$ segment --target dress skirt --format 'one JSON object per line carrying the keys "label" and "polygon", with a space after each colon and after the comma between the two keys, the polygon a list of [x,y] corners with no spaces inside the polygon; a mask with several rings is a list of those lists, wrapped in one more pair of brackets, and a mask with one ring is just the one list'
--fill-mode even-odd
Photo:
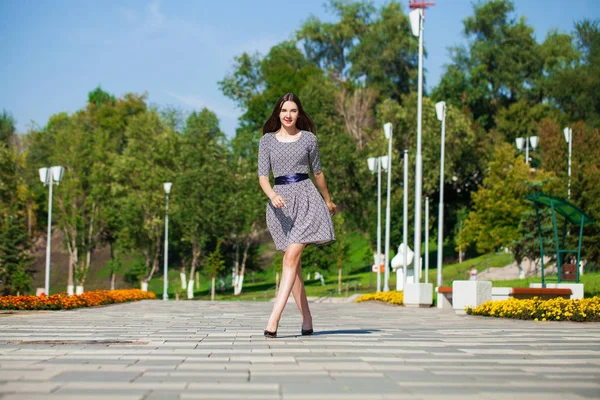
{"label": "dress skirt", "polygon": [[302,181],[284,185],[277,185],[273,186],[274,191],[284,199],[286,206],[281,208],[275,208],[269,200],[266,209],[266,222],[275,244],[277,250],[285,251],[290,244],[299,243],[321,245],[335,241],[334,229],[329,209],[314,184],[309,178]]}

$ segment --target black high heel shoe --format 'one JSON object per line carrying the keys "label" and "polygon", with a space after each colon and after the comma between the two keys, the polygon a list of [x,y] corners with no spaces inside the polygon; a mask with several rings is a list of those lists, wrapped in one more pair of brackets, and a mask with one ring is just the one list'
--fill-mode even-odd
{"label": "black high heel shoe", "polygon": [[277,331],[271,332],[267,330],[264,330],[264,337],[267,338],[276,338],[277,336]]}
{"label": "black high heel shoe", "polygon": [[301,334],[302,336],[306,336],[313,335],[314,332],[312,328],[307,330],[305,330],[301,328]]}

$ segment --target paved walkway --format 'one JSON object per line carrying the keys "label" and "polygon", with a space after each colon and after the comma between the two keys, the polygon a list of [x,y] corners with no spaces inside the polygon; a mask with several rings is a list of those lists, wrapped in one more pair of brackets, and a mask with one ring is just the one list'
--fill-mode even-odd
{"label": "paved walkway", "polygon": [[144,400],[165,399],[310,399],[511,399],[581,399],[600,398],[600,324],[542,323],[458,316],[447,310],[404,308],[375,303],[347,304],[312,304],[317,334],[311,337],[299,336],[300,320],[297,310],[290,303],[280,326],[278,339],[264,339],[262,332],[271,303],[234,302],[168,301],[157,300],[70,311],[0,315],[0,396],[1,400],[104,399]]}

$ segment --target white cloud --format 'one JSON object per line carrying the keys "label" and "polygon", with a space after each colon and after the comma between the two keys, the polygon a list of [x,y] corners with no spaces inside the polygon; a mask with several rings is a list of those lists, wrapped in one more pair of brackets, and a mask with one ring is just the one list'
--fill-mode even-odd
{"label": "white cloud", "polygon": [[162,25],[165,19],[165,17],[160,11],[160,4],[159,0],[154,0],[148,5],[147,9],[150,15],[150,21],[152,25],[157,27]]}

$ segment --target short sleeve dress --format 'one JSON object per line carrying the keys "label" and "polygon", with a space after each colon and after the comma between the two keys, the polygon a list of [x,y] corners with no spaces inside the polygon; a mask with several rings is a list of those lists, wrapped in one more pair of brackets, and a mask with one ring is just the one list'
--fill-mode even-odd
{"label": "short sleeve dress", "polygon": [[[274,191],[284,199],[286,206],[281,208],[275,208],[269,200],[266,209],[266,222],[277,249],[285,251],[289,244],[298,243],[321,245],[335,241],[334,229],[329,210],[324,200],[311,180],[307,179],[296,183],[273,186]],[[309,165],[313,175],[322,172],[318,143],[316,136],[311,132],[301,130],[299,139],[293,142],[282,142],[277,139],[274,133],[268,133],[262,136],[259,147],[258,164],[258,176],[269,176],[272,170],[274,177],[298,173],[308,174]]]}

